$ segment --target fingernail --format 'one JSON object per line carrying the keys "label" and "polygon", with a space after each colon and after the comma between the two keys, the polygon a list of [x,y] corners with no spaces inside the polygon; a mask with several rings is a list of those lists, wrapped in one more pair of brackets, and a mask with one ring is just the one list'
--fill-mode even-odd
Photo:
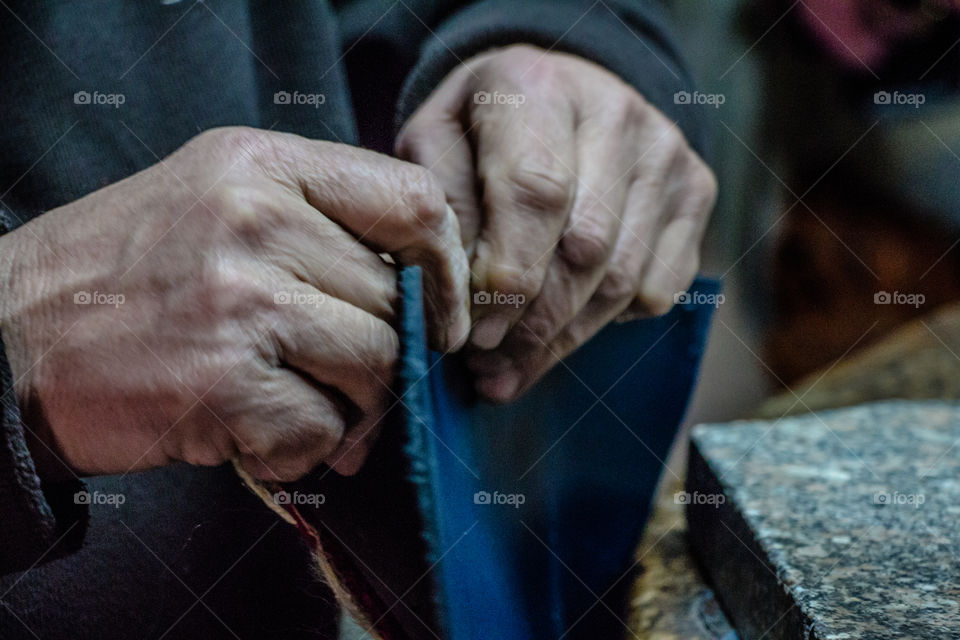
{"label": "fingernail", "polygon": [[479,349],[490,350],[496,348],[503,339],[509,327],[509,322],[505,317],[499,316],[492,316],[481,319],[473,328],[470,340],[473,345]]}
{"label": "fingernail", "polygon": [[520,376],[519,372],[511,368],[494,377],[488,377],[478,378],[475,384],[475,387],[478,393],[496,402],[506,402],[512,400],[518,389],[520,384]]}

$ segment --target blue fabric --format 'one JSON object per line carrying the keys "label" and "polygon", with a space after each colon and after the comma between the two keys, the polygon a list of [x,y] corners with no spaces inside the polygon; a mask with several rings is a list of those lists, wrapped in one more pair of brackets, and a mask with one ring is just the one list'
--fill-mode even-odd
{"label": "blue fabric", "polygon": [[[712,306],[682,303],[663,317],[611,326],[558,366],[519,402],[501,408],[475,402],[466,388],[468,379],[454,358],[426,352],[418,269],[405,269],[401,281],[404,296],[402,393],[409,439],[406,448],[418,493],[439,621],[445,640],[605,637],[598,625],[614,633],[623,631],[618,603],[611,597],[633,566],[632,556],[670,445],[689,398],[707,336]],[[714,295],[720,288],[714,281],[698,280],[690,290]]]}
{"label": "blue fabric", "polygon": [[[465,389],[468,379],[453,355],[442,359],[426,350],[419,270],[403,269],[400,399],[361,473],[344,478],[323,467],[288,489],[325,495],[322,506],[302,505],[301,513],[314,526],[332,565],[382,635],[390,640],[563,639],[622,637],[623,626],[606,608],[622,611],[608,592],[604,605],[592,605],[632,565],[632,555],[665,454],[687,401],[707,331],[711,308],[680,306],[663,318],[612,326],[563,363],[519,403],[501,408],[475,403]],[[80,551],[19,574],[1,576],[0,638],[159,638],[335,638],[333,600],[316,582],[307,549],[294,528],[284,525],[245,489],[230,466],[213,469],[174,465],[146,472],[88,479],[89,492],[124,494],[123,506],[91,505],[91,526]],[[475,493],[524,494],[520,507],[474,503]],[[697,283],[702,293],[716,292],[715,284]]]}

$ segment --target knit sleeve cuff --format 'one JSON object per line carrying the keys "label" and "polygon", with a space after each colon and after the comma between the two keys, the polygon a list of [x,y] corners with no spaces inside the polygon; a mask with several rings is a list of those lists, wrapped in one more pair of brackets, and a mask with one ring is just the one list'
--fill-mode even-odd
{"label": "knit sleeve cuff", "polygon": [[[27,445],[25,429],[16,400],[13,377],[6,355],[6,348],[0,335],[0,438],[0,574],[27,569],[37,564],[59,557],[77,549],[82,543],[88,518],[88,507],[74,497],[83,490],[83,484],[79,480],[52,484],[41,482]],[[0,208],[0,232],[4,233],[19,225],[16,217]]]}
{"label": "knit sleeve cuff", "polygon": [[552,51],[574,54],[599,64],[618,75],[679,126],[694,149],[704,157],[707,152],[707,107],[685,101],[682,96],[693,91],[693,82],[675,46],[665,15],[656,2],[628,3],[609,0],[594,2],[583,0],[552,0],[540,2],[518,2],[514,0],[481,0],[454,14],[439,26],[423,45],[419,59],[404,85],[398,107],[398,128],[404,123],[450,71],[463,61],[488,49],[526,42]]}

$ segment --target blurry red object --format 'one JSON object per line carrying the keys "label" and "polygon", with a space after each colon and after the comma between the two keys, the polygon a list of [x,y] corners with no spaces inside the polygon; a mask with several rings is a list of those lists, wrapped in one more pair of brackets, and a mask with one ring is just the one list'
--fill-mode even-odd
{"label": "blurry red object", "polygon": [[855,70],[868,71],[883,64],[899,42],[921,37],[938,22],[952,13],[960,13],[960,0],[929,0],[915,1],[893,0],[800,0],[799,7],[801,22],[811,30],[818,43],[842,66]]}

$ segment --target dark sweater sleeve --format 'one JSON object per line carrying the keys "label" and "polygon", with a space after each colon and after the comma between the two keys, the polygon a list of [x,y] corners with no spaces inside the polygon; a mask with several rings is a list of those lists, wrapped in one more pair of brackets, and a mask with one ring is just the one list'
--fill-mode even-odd
{"label": "dark sweater sleeve", "polygon": [[[14,391],[13,378],[6,354],[6,348],[0,334],[0,438],[0,574],[23,570],[73,551],[82,543],[88,517],[87,506],[73,497],[84,490],[80,480],[51,484],[43,483],[38,476],[26,442],[24,427]],[[0,233],[5,233],[18,225],[16,218],[0,206]]]}
{"label": "dark sweater sleeve", "polygon": [[693,147],[702,155],[707,155],[707,112],[702,105],[682,104],[674,97],[677,92],[693,92],[693,82],[682,60],[662,5],[654,0],[480,0],[449,15],[424,42],[419,59],[407,80],[401,94],[398,111],[399,124],[405,122],[445,76],[459,63],[490,48],[520,43],[532,44],[553,51],[574,54],[597,63],[618,75],[679,126]]}

